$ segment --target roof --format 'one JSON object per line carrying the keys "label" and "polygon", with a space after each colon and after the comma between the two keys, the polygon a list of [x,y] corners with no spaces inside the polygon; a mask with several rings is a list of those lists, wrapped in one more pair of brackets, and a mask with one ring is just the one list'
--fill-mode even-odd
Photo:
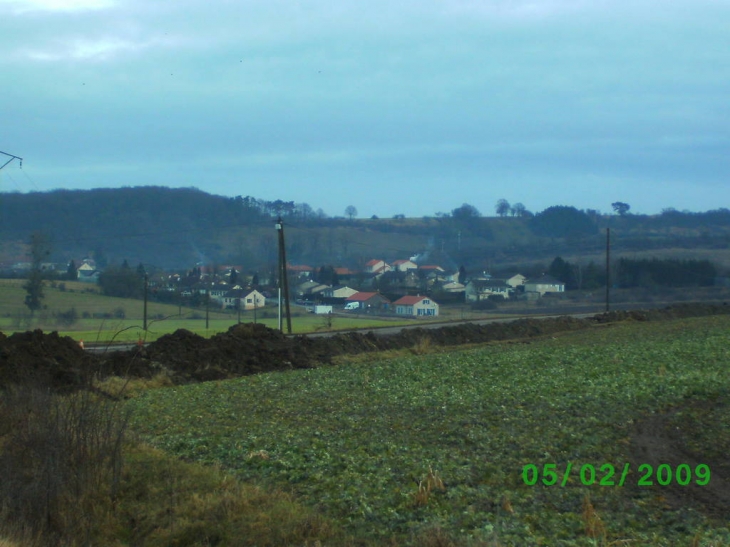
{"label": "roof", "polygon": [[291,271],[306,272],[311,272],[314,270],[311,266],[305,265],[287,265],[287,270]]}
{"label": "roof", "polygon": [[538,284],[559,285],[564,285],[565,283],[549,275],[545,275],[541,277],[534,279],[529,279],[525,281],[525,284]]}
{"label": "roof", "polygon": [[376,296],[377,296],[387,301],[388,300],[377,292],[358,292],[346,298],[346,301],[356,301],[363,302],[368,300]]}
{"label": "roof", "polygon": [[427,270],[436,270],[445,271],[440,266],[436,265],[423,265],[418,267],[420,268],[418,269]]}
{"label": "roof", "polygon": [[372,259],[365,264],[365,266],[373,266],[381,262],[385,262],[382,260],[376,259]]}
{"label": "roof", "polygon": [[338,267],[340,268],[334,268],[334,272],[339,276],[340,275],[351,275],[356,273],[348,268],[342,267]]}
{"label": "roof", "polygon": [[476,287],[481,287],[504,288],[513,288],[507,284],[505,280],[501,279],[496,279],[492,278],[490,279],[473,279],[468,283],[472,283]]}
{"label": "roof", "polygon": [[404,296],[397,300],[392,304],[397,305],[413,305],[418,303],[425,299],[430,298],[426,296],[412,296]]}

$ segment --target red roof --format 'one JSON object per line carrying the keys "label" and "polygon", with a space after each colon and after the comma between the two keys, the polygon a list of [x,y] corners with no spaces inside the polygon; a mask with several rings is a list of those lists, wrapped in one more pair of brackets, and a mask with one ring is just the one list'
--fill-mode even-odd
{"label": "red roof", "polygon": [[388,300],[377,292],[358,292],[346,298],[346,301],[355,301],[362,302],[366,301],[375,296],[380,296],[383,300],[387,301]]}
{"label": "red roof", "polygon": [[382,260],[374,259],[369,261],[364,265],[367,266],[373,266],[381,262],[383,262]]}
{"label": "red roof", "polygon": [[309,266],[305,265],[289,265],[288,264],[287,269],[291,271],[306,272],[312,272],[313,268]]}
{"label": "red roof", "polygon": [[339,268],[334,268],[335,273],[338,275],[351,275],[355,273],[356,272],[354,272],[348,268],[341,267]]}
{"label": "red roof", "polygon": [[419,269],[426,270],[436,270],[436,269],[444,271],[442,270],[444,269],[437,265],[422,265],[424,266],[420,266]]}
{"label": "red roof", "polygon": [[392,304],[396,305],[413,305],[429,297],[425,296],[404,296],[399,299]]}

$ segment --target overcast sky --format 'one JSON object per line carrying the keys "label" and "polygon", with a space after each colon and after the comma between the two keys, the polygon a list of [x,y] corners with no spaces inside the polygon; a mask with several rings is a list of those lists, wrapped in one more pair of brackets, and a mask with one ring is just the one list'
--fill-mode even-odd
{"label": "overcast sky", "polygon": [[17,191],[150,185],[193,187],[215,194],[306,202],[330,215],[343,215],[346,205],[355,205],[360,216],[421,216],[450,211],[466,201],[491,216],[500,197],[536,212],[555,204],[610,211],[612,201],[629,202],[632,212],[654,214],[667,207],[700,211],[730,206],[730,0],[302,0],[0,0],[0,150],[25,158],[22,171],[17,160],[0,171],[0,191]]}

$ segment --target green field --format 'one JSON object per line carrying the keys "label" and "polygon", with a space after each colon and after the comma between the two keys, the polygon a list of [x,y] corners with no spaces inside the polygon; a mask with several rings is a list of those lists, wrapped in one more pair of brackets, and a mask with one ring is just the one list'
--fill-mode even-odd
{"label": "green field", "polygon": [[[687,445],[701,462],[703,455],[724,458],[730,449],[730,431],[725,423],[730,393],[728,316],[652,323],[624,323],[523,344],[495,344],[478,348],[279,373],[270,373],[234,380],[147,391],[128,403],[134,412],[134,429],[145,440],[185,459],[222,465],[247,481],[292,489],[303,502],[337,520],[352,536],[380,546],[393,539],[403,545],[429,530],[451,537],[459,545],[583,545],[711,546],[730,544],[727,520],[714,521],[691,503],[671,503],[667,486],[638,487],[640,461],[631,455],[631,438],[638,421],[670,409],[679,409],[672,417],[687,433]],[[618,470],[612,486],[584,485],[576,469],[592,464],[602,480],[601,465],[612,464]],[[526,485],[522,469],[532,463],[541,471],[555,468],[557,485]],[[693,402],[713,400],[712,413],[691,412]],[[618,486],[619,475],[625,463],[631,464],[624,486]],[[561,487],[569,463],[577,467]]]}
{"label": "green field", "polygon": [[[6,280],[0,280],[0,330],[6,333],[38,328],[47,331],[56,331],[87,343],[136,341],[140,336],[148,342],[182,328],[207,337],[226,330],[238,322],[238,315],[232,310],[222,311],[211,307],[207,330],[204,309],[196,309],[152,302],[147,305],[148,329],[146,333],[142,329],[144,312],[143,301],[101,295],[95,285],[76,282],[65,282],[65,291],[47,284],[44,290],[44,310],[38,311],[32,319],[24,302],[25,292],[22,288],[23,280]],[[292,309],[292,331],[298,334],[326,329],[324,317],[304,312],[298,306]],[[393,321],[370,318],[336,316],[333,320],[332,330],[340,330],[386,326],[393,326]],[[241,312],[241,321],[262,323],[271,328],[278,328],[278,311],[276,307],[268,307],[255,311]],[[58,316],[58,312],[68,312],[73,307],[79,318],[73,325],[66,325]],[[405,325],[409,321],[400,321]]]}

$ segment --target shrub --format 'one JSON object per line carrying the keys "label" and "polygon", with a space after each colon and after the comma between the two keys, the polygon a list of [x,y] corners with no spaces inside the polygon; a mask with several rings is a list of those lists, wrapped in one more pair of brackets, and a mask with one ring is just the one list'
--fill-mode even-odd
{"label": "shrub", "polygon": [[127,416],[116,401],[101,398],[86,389],[64,397],[53,394],[50,389],[34,386],[10,387],[0,394],[0,437],[3,441],[0,457],[0,509],[0,521],[19,524],[48,538],[75,538],[82,544],[95,544],[94,537],[98,528],[96,516],[114,504],[121,476],[121,449],[127,425]]}

